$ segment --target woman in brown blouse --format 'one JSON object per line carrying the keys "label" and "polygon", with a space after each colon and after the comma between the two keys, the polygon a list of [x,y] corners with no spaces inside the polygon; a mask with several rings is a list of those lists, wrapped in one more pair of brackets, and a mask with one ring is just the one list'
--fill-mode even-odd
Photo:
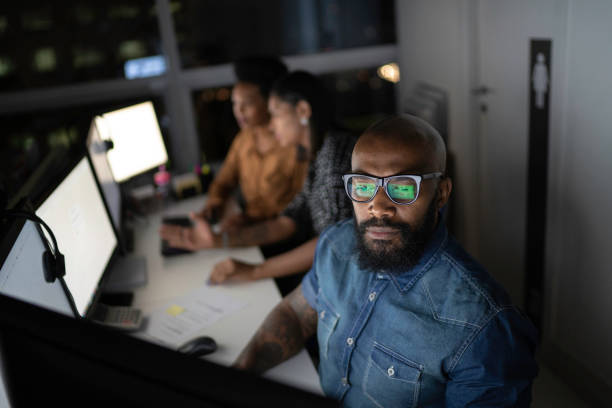
{"label": "woman in brown blouse", "polygon": [[273,218],[230,231],[215,233],[207,222],[200,217],[193,217],[194,227],[163,225],[160,230],[161,235],[174,247],[196,250],[216,247],[266,245],[279,242],[299,233],[306,242],[296,248],[269,258],[263,264],[255,265],[230,258],[215,265],[210,277],[210,283],[253,280],[272,277],[288,279],[286,290],[299,283],[299,274],[308,270],[312,264],[318,235],[327,227],[352,215],[352,205],[345,192],[341,176],[350,170],[350,157],[357,136],[343,132],[329,132],[331,111],[329,97],[321,82],[311,74],[299,70],[287,75],[274,84],[269,100],[268,107],[272,117],[270,127],[281,145],[291,147],[299,157],[304,157],[309,163],[308,175],[301,190],[281,214]]}
{"label": "woman in brown blouse", "polygon": [[[288,72],[285,65],[277,59],[265,57],[252,57],[239,60],[233,66],[238,81],[232,91],[232,100],[233,112],[240,129],[231,146],[220,171],[209,188],[207,202],[201,214],[209,221],[220,217],[222,230],[234,229],[242,225],[278,216],[301,189],[308,169],[308,162],[303,158],[298,157],[296,149],[290,146],[281,146],[268,127],[270,119],[267,106],[269,92],[273,83]],[[237,186],[239,185],[245,202],[244,212],[240,214],[231,214],[226,205]]]}

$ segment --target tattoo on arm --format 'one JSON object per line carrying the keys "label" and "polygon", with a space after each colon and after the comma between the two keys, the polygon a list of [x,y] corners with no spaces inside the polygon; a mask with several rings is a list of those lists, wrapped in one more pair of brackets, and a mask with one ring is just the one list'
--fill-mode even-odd
{"label": "tattoo on arm", "polygon": [[261,373],[298,353],[304,345],[306,339],[316,331],[317,313],[308,305],[301,292],[301,286],[299,286],[273,309],[255,335],[240,355],[234,365],[235,367]]}
{"label": "tattoo on arm", "polygon": [[260,345],[257,355],[257,357],[252,366],[247,369],[257,373],[262,373],[269,368],[273,367],[283,361],[282,357],[283,353],[282,347],[278,343],[272,342],[268,342]]}
{"label": "tattoo on arm", "polygon": [[286,299],[294,312],[300,323],[303,341],[305,341],[313,335],[315,334],[317,326],[317,312],[309,304],[303,296],[300,283],[300,285],[288,295]]}

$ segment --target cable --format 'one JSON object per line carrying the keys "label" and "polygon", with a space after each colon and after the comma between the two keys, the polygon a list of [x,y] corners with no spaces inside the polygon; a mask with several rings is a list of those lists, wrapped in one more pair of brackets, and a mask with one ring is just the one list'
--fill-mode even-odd
{"label": "cable", "polygon": [[51,249],[46,238],[44,240],[47,245],[47,249],[43,255],[45,266],[45,278],[48,282],[52,282],[57,278],[62,278],[65,274],[65,262],[63,254],[59,250],[57,241],[51,229],[41,218],[34,214],[29,212],[17,210],[3,210],[0,215],[1,219],[10,218],[24,218],[34,222],[44,227],[52,241],[53,245],[53,249]]}

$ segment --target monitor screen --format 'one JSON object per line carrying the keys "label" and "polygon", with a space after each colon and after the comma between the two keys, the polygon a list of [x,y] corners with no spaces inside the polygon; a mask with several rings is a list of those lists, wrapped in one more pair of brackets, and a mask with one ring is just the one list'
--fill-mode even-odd
{"label": "monitor screen", "polygon": [[106,113],[96,119],[96,125],[103,140],[112,140],[113,146],[107,153],[109,163],[114,179],[118,182],[122,182],[134,176],[166,163],[168,159],[165,147],[152,102],[149,101],[118,110]]}
{"label": "monitor screen", "polygon": [[35,223],[27,220],[16,234],[16,239],[6,236],[2,245],[2,249],[4,261],[0,268],[0,293],[70,316],[75,316],[69,300],[60,280],[56,279],[53,283],[48,283],[44,276],[43,253],[46,249],[43,236]]}
{"label": "monitor screen", "polygon": [[64,254],[66,270],[65,280],[74,300],[78,313],[84,318],[95,296],[99,284],[107,265],[117,246],[117,240],[91,169],[84,157],[70,173],[41,205],[35,213],[50,226],[56,237],[60,251]]}
{"label": "monitor screen", "polygon": [[87,148],[91,162],[99,183],[107,206],[115,228],[117,231],[121,231],[121,193],[119,184],[114,180],[107,156],[107,148],[99,132],[94,119],[90,127],[87,142]]}

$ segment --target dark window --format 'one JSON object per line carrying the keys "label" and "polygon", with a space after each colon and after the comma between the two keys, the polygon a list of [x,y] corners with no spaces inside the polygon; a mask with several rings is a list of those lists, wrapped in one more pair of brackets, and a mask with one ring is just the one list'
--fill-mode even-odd
{"label": "dark window", "polygon": [[[376,67],[351,70],[321,75],[320,77],[333,98],[336,125],[359,133],[376,120],[396,112],[395,84],[379,78]],[[238,127],[233,117],[230,95],[231,87],[221,87],[219,88],[209,88],[193,92],[192,97],[200,143],[204,158],[210,162],[219,162],[223,160],[235,135],[238,131]]]}
{"label": "dark window", "polygon": [[376,120],[396,112],[396,100],[394,84],[379,77],[377,73],[377,67],[349,70],[320,76],[326,87],[332,93],[336,120],[337,124],[359,133]]}
{"label": "dark window", "polygon": [[221,87],[209,88],[193,92],[192,95],[196,125],[199,137],[200,148],[202,152],[203,161],[214,162],[222,161],[226,155],[232,141],[239,128],[233,116],[231,98],[231,87]]}
{"label": "dark window", "polygon": [[174,22],[182,64],[186,68],[230,62],[241,56],[257,54],[292,55],[313,53],[357,47],[395,43],[394,5],[393,0],[253,0],[176,0],[172,3]]}
{"label": "dark window", "polygon": [[[11,200],[44,161],[54,161],[48,169],[44,180],[52,180],[63,173],[63,166],[69,165],[72,160],[85,152],[85,142],[91,121],[95,115],[118,109],[148,100],[153,101],[166,146],[169,151],[167,136],[164,104],[160,98],[139,98],[82,106],[76,106],[54,110],[36,111],[11,115],[4,115],[0,117],[3,128],[3,136],[0,140],[0,187],[4,188]],[[34,187],[44,187],[50,184],[39,181]],[[29,193],[35,196],[43,191],[33,191]]]}
{"label": "dark window", "polygon": [[124,63],[131,59],[161,54],[161,50],[157,16],[153,1],[128,0],[86,1],[73,0],[56,3],[40,0],[4,1],[0,7],[0,92],[68,84],[103,79],[124,78]]}

